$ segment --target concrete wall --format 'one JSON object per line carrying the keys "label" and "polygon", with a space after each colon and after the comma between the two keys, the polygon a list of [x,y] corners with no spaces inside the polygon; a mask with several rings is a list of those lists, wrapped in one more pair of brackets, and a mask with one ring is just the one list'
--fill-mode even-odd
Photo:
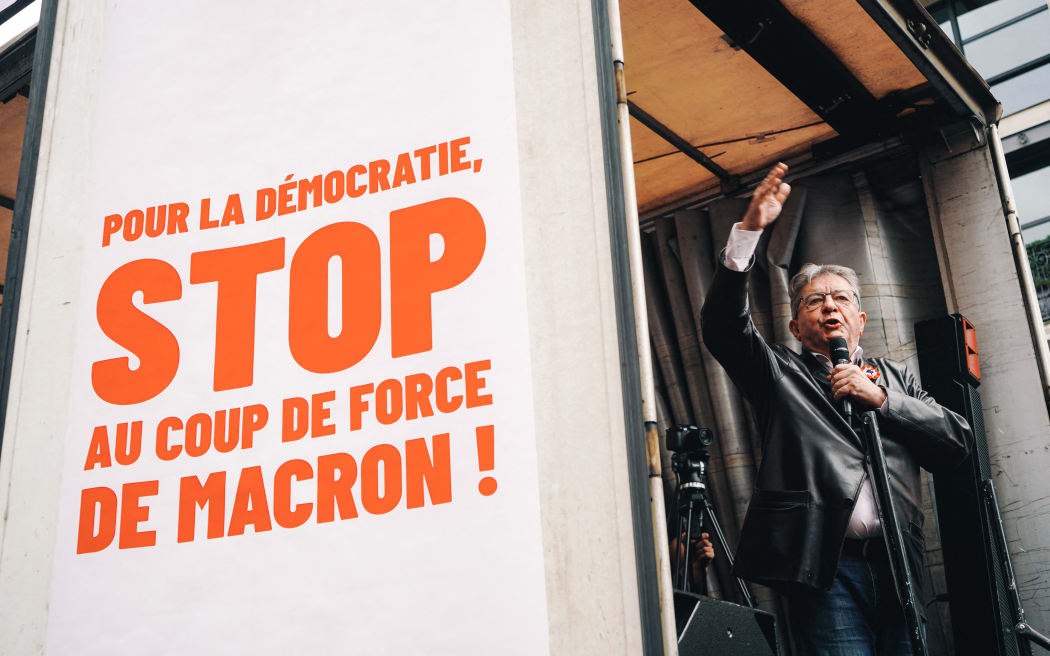
{"label": "concrete wall", "polygon": [[642,654],[634,558],[617,333],[596,66],[590,1],[514,0],[513,13],[522,197],[528,279],[531,344],[550,629],[551,653],[568,655]]}
{"label": "concrete wall", "polygon": [[[35,654],[44,652],[65,432],[70,373],[74,348],[73,331],[76,320],[82,245],[84,241],[83,201],[89,192],[85,171],[98,83],[97,63],[101,55],[101,3],[62,3],[58,10],[37,171],[29,229],[2,451],[0,455],[0,507],[4,508],[0,530],[0,654]],[[79,107],[78,112],[58,115],[55,102],[58,97]],[[63,60],[63,55],[72,49],[79,55]]]}
{"label": "concrete wall", "polygon": [[1029,622],[1043,632],[1050,626],[1050,489],[1050,425],[1039,376],[997,184],[988,149],[983,147],[944,160],[924,163],[928,203],[949,311],[964,314],[976,326],[982,376],[981,393],[991,465],[1017,581]]}

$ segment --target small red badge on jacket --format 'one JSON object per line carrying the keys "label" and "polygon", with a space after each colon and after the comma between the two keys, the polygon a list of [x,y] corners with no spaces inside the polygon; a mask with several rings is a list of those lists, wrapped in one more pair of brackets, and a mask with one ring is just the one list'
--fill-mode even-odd
{"label": "small red badge on jacket", "polygon": [[866,364],[862,367],[862,371],[869,380],[874,383],[879,379],[881,375],[879,371],[875,367]]}

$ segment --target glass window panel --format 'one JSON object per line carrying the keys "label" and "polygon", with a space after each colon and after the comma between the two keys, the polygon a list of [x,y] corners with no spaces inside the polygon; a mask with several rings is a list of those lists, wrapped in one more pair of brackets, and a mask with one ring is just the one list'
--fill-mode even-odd
{"label": "glass window panel", "polygon": [[[1045,240],[1046,231],[1050,231],[1050,225],[1044,225],[1025,232],[1024,234],[1028,248],[1028,257],[1041,315],[1044,322],[1050,320],[1050,240]],[[1037,233],[1043,237],[1036,238]],[[1031,239],[1028,232],[1032,232]]]}
{"label": "glass window panel", "polygon": [[[1046,192],[1050,187],[1050,166],[1018,177],[1011,179],[1019,219],[1021,224],[1036,220],[1050,215],[1050,196]],[[1026,244],[1050,236],[1050,223],[1047,223],[1024,230],[1023,235]]]}
{"label": "glass window panel", "polygon": [[950,21],[946,21],[938,24],[941,30],[950,40],[954,42],[954,39],[951,26]]}
{"label": "glass window panel", "polygon": [[1027,108],[1044,101],[1050,98],[1050,64],[1046,64],[1029,72],[996,85],[991,88],[992,93],[1003,105],[1003,115],[1006,116]]}
{"label": "glass window panel", "polygon": [[926,8],[927,10],[937,23],[941,30],[954,42],[948,7],[946,2],[939,2]]}
{"label": "glass window panel", "polygon": [[1046,223],[1027,229],[1023,230],[1023,238],[1026,245],[1028,245],[1050,236],[1050,223]]}
{"label": "glass window panel", "polygon": [[961,36],[965,39],[1037,7],[1046,6],[1046,0],[996,0],[975,10],[960,14],[958,18]]}
{"label": "glass window panel", "polygon": [[967,44],[965,48],[966,58],[983,77],[988,78],[1037,58],[1050,52],[1050,11],[1044,11]]}

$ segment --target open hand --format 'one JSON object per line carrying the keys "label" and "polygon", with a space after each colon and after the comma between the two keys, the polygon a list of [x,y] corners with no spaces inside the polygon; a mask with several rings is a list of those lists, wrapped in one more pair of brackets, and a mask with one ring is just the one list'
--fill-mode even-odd
{"label": "open hand", "polygon": [[759,232],[776,220],[782,210],[784,204],[791,191],[790,185],[782,181],[782,177],[786,173],[788,166],[782,162],[775,165],[755,190],[747,210],[741,222],[741,229]]}

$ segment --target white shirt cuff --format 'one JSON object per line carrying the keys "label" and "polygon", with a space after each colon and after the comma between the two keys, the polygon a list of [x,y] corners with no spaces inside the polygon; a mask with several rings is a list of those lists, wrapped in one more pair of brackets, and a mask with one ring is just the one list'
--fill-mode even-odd
{"label": "white shirt cuff", "polygon": [[731,270],[741,272],[746,271],[750,268],[753,256],[763,231],[750,231],[741,228],[739,222],[732,227],[725,249],[723,263]]}

